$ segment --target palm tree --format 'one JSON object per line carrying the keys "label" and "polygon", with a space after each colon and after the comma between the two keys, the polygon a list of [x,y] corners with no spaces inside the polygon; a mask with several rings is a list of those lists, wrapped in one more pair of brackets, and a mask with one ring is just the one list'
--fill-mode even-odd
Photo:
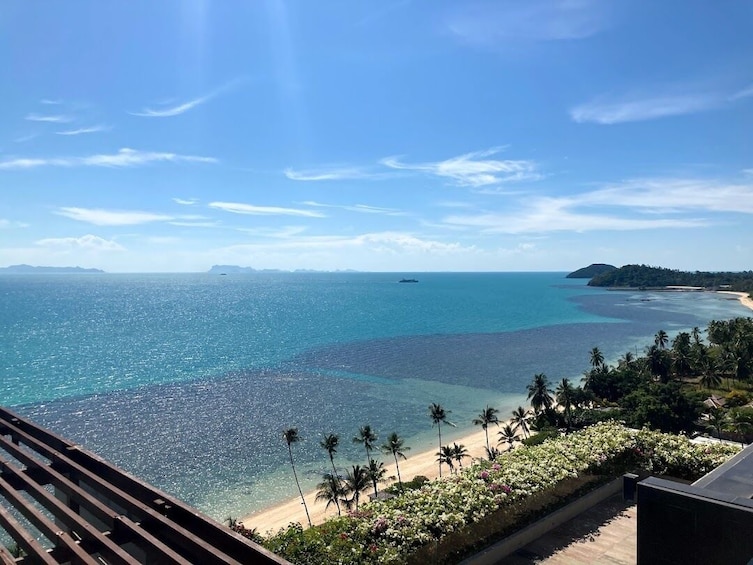
{"label": "palm tree", "polygon": [[489,449],[488,428],[489,424],[494,424],[499,425],[499,421],[497,416],[498,410],[487,405],[485,409],[480,412],[478,418],[473,419],[472,423],[475,425],[480,425],[485,433],[487,450]]}
{"label": "palm tree", "polygon": [[337,448],[339,443],[339,435],[332,433],[327,434],[323,434],[323,438],[320,442],[320,446],[327,452],[331,462],[334,474],[336,477],[338,473],[334,464],[334,454],[337,452]]}
{"label": "palm tree", "polygon": [[488,456],[489,461],[493,461],[501,454],[500,450],[496,447],[489,447],[491,448],[486,448],[487,458]]}
{"label": "palm tree", "polygon": [[323,481],[317,485],[318,492],[317,492],[315,500],[318,502],[323,500],[327,502],[325,509],[333,503],[337,506],[338,515],[341,515],[340,499],[344,494],[344,489],[339,477],[335,474],[325,473],[323,476]]}
{"label": "palm tree", "polygon": [[572,418],[571,411],[575,393],[575,389],[567,378],[563,378],[558,386],[556,393],[557,401],[559,405],[563,406],[566,418],[568,428],[571,428]]}
{"label": "palm tree", "polygon": [[604,362],[604,357],[602,353],[598,347],[593,347],[590,353],[590,359],[591,365],[594,370],[598,370],[603,366]]}
{"label": "palm tree", "polygon": [[378,439],[376,433],[371,429],[370,425],[366,424],[359,429],[359,434],[353,438],[353,442],[363,444],[366,451],[367,458],[367,462],[371,460],[371,452],[377,439]]}
{"label": "palm tree", "polygon": [[539,373],[534,376],[533,380],[528,386],[528,397],[535,412],[539,413],[542,409],[547,410],[552,407],[554,400],[548,387],[549,385],[548,380],[545,374]]}
{"label": "palm tree", "polygon": [[300,441],[297,428],[291,428],[283,430],[283,438],[287,445],[289,453],[290,461],[294,476],[305,511],[309,525],[310,526],[312,525],[305,499],[300,486],[294,464],[292,452],[292,444]]}
{"label": "palm tree", "polygon": [[[429,406],[430,416],[432,420],[432,425],[438,425],[439,448],[441,453],[442,448],[441,431],[441,424],[444,423],[451,426],[456,426],[453,423],[448,421],[447,417],[450,411],[444,409],[440,404],[433,403]],[[439,476],[441,479],[442,473],[442,463],[443,461],[440,457],[439,462]]]}
{"label": "palm tree", "polygon": [[520,436],[516,434],[514,429],[508,424],[507,424],[502,427],[502,430],[498,432],[499,438],[499,443],[507,442],[508,446],[508,451],[513,449],[513,443],[520,440]]}
{"label": "palm tree", "polygon": [[529,437],[530,433],[530,429],[529,424],[531,420],[531,415],[530,411],[526,410],[520,405],[517,409],[512,412],[512,421],[516,430],[520,428],[523,432],[525,438]]}
{"label": "palm tree", "polygon": [[454,471],[454,453],[453,448],[448,445],[440,446],[440,450],[437,454],[439,463],[441,470],[441,464],[443,463],[447,464],[452,474]]}
{"label": "palm tree", "polygon": [[396,432],[392,432],[388,437],[386,442],[382,445],[381,449],[386,453],[391,453],[395,460],[398,479],[400,489],[402,492],[403,488],[399,469],[398,458],[407,459],[403,451],[407,451],[411,448],[404,446],[404,439],[399,436]]}
{"label": "palm tree", "polygon": [[344,490],[343,492],[345,496],[351,495],[351,498],[344,498],[343,501],[348,509],[352,509],[354,504],[357,512],[360,495],[369,485],[369,478],[367,470],[359,465],[354,465],[351,470],[347,470],[344,482]]}
{"label": "palm tree", "polygon": [[462,444],[453,443],[452,450],[453,455],[453,459],[458,462],[460,468],[462,471],[462,459],[470,457],[467,448]]}
{"label": "palm tree", "polygon": [[665,349],[668,342],[668,334],[663,330],[659,330],[655,335],[655,345],[661,349]]}
{"label": "palm tree", "polygon": [[717,436],[720,442],[722,441],[721,435],[724,428],[728,422],[726,411],[720,408],[713,408],[709,410],[708,417],[709,427],[713,428],[717,432]]}
{"label": "palm tree", "polygon": [[737,408],[730,410],[729,417],[729,421],[731,426],[736,432],[740,438],[741,446],[744,446],[745,434],[749,432],[752,426],[747,416]]}
{"label": "palm tree", "polygon": [[386,474],[386,470],[383,462],[378,462],[374,459],[370,459],[368,468],[366,468],[367,478],[372,482],[374,490],[375,499],[378,495],[377,483],[384,482]]}

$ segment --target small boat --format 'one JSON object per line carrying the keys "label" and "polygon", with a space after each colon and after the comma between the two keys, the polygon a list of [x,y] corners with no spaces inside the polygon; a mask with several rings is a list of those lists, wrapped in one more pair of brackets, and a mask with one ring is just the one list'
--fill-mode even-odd
{"label": "small boat", "polygon": [[417,283],[420,282],[416,279],[408,279],[404,278],[397,281],[400,283]]}

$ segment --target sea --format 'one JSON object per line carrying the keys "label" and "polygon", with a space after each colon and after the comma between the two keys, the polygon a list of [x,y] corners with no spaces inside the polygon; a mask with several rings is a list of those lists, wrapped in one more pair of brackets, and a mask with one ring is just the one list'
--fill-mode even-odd
{"label": "sea", "polygon": [[[433,402],[444,406],[456,428],[443,427],[443,437],[450,441],[473,431],[472,419],[487,405],[498,408],[502,417],[526,402],[526,386],[537,372],[546,374],[553,386],[564,377],[578,381],[589,367],[589,351],[597,346],[612,364],[627,351],[640,355],[660,328],[671,336],[694,327],[705,328],[710,320],[751,315],[733,296],[701,292],[612,291],[588,287],[585,280],[567,279],[563,273],[256,273],[242,274],[73,274],[0,276],[0,403],[107,459],[218,520],[241,517],[297,495],[281,430],[296,426],[302,440],[292,447],[303,489],[313,488],[330,466],[327,454],[318,444],[324,433],[339,433],[338,467],[365,462],[363,448],[351,440],[366,423],[378,433],[377,446],[392,430],[400,433],[413,453],[432,448],[437,438],[427,408]],[[417,279],[417,283],[398,283],[404,276]]]}

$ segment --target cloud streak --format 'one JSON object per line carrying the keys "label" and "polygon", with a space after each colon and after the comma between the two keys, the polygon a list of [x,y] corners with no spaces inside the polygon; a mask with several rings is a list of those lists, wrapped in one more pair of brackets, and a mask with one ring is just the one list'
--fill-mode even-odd
{"label": "cloud streak", "polygon": [[47,115],[35,113],[29,113],[24,120],[37,122],[58,123],[71,123],[74,119],[73,117],[66,115]]}
{"label": "cloud streak", "polygon": [[135,225],[172,220],[174,219],[172,216],[142,211],[113,210],[97,209],[74,207],[62,207],[56,211],[56,214],[78,221],[100,226],[118,226]]}
{"label": "cloud streak", "polygon": [[599,99],[571,108],[570,117],[577,123],[594,123],[604,125],[610,125],[628,122],[645,121],[654,119],[695,113],[712,109],[721,105],[721,100],[717,95],[709,94],[686,94],[682,95],[661,95],[645,97],[634,97],[617,100]]}
{"label": "cloud streak", "polygon": [[71,251],[75,250],[82,251],[93,251],[97,252],[104,251],[125,251],[125,249],[115,241],[105,239],[91,234],[88,234],[81,237],[49,238],[39,240],[35,242],[36,245],[60,250]]}
{"label": "cloud streak", "polygon": [[208,206],[214,209],[218,209],[227,212],[238,214],[267,216],[274,215],[316,218],[323,218],[327,216],[323,213],[311,210],[266,206],[258,206],[244,203],[226,202],[211,202]]}
{"label": "cloud streak", "polygon": [[379,207],[360,204],[352,205],[340,205],[326,204],[313,201],[305,201],[300,204],[311,207],[332,208],[361,213],[386,215],[389,216],[403,216],[408,215],[404,212],[396,209]]}
{"label": "cloud streak", "polygon": [[93,133],[107,131],[111,128],[102,124],[93,126],[55,132],[57,135],[72,136],[90,133]]}
{"label": "cloud streak", "polygon": [[151,108],[147,107],[137,112],[131,112],[132,115],[142,117],[157,118],[174,117],[185,113],[199,106],[204,104],[238,84],[239,80],[234,80],[207,94],[179,104],[170,106],[165,105],[161,108]]}
{"label": "cloud streak", "polygon": [[382,160],[381,164],[394,169],[421,172],[440,177],[450,179],[460,186],[480,187],[503,183],[536,180],[542,177],[536,170],[536,165],[533,161],[523,160],[504,160],[487,158],[501,152],[503,148],[498,147],[485,150],[468,153],[442,161],[419,163],[405,163],[397,157],[389,157]]}
{"label": "cloud streak", "polygon": [[114,154],[100,154],[80,157],[28,158],[19,158],[0,161],[0,170],[20,170],[44,167],[107,167],[120,168],[141,166],[156,163],[217,163],[217,158],[187,155],[164,152],[145,152],[124,147]]}
{"label": "cloud streak", "polygon": [[527,0],[523,2],[512,0],[482,1],[464,2],[447,15],[446,26],[450,33],[459,39],[471,45],[490,47],[523,42],[542,42],[578,40],[585,39],[602,31],[611,25],[613,17],[608,3],[592,0]]}
{"label": "cloud streak", "polygon": [[288,168],[284,170],[285,176],[289,179],[299,181],[315,181],[346,180],[361,179],[378,178],[385,175],[377,173],[370,173],[360,168],[354,167],[344,167],[340,168],[327,168],[304,170],[298,171]]}
{"label": "cloud streak", "polygon": [[518,210],[477,214],[455,214],[442,219],[448,226],[480,229],[484,233],[503,233],[516,234],[533,233],[607,231],[625,231],[670,228],[674,229],[707,227],[715,222],[710,218],[696,216],[700,214],[736,213],[753,214],[753,185],[717,182],[699,179],[648,178],[631,180],[611,185],[589,192],[563,197],[540,197],[523,201]]}

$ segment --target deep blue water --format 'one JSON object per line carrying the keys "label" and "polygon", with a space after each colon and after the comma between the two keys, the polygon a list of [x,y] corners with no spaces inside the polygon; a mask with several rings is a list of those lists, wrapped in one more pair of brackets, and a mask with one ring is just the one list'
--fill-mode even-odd
{"label": "deep blue water", "polygon": [[243,275],[129,275],[1,276],[0,286],[0,401],[220,519],[230,514],[240,515],[294,494],[281,429],[296,425],[305,440],[296,446],[297,461],[310,487],[329,462],[317,443],[322,432],[341,433],[341,464],[362,459],[360,449],[349,441],[361,424],[370,423],[382,437],[394,430],[407,437],[415,452],[434,438],[426,406],[436,401],[451,409],[457,436],[468,430],[473,416],[489,402],[505,414],[524,401],[525,387],[535,373],[545,372],[554,383],[563,377],[578,378],[587,367],[589,350],[596,345],[612,360],[628,350],[641,352],[659,328],[672,333],[717,319],[751,314],[734,299],[708,293],[628,293],[592,289],[559,273],[416,274],[420,284],[396,284],[404,274],[261,274]]}

